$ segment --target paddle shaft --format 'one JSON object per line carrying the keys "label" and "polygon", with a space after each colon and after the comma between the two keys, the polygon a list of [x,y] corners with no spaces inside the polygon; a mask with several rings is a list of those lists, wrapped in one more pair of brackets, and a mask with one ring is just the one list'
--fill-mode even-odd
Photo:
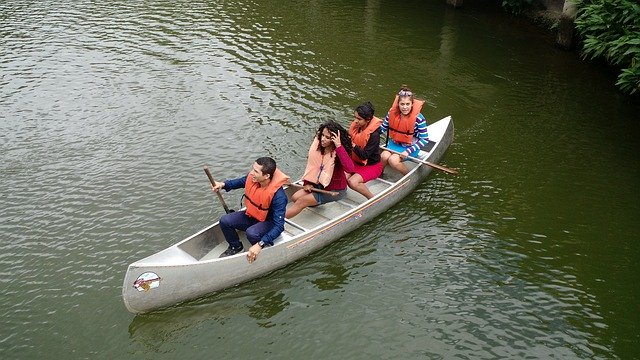
{"label": "paddle shaft", "polygon": [[[227,214],[231,212],[225,201],[219,191],[217,191],[216,194],[222,205],[224,209]],[[204,166],[204,171],[209,179],[209,180],[214,187],[215,185],[215,180],[207,166]]]}
{"label": "paddle shaft", "polygon": [[[313,192],[316,192],[326,194],[333,196],[335,196],[339,194],[337,192],[324,190],[312,187],[310,190]],[[304,186],[292,183],[288,183],[284,184],[287,185],[298,188],[304,188]]]}
{"label": "paddle shaft", "polygon": [[[458,171],[441,165],[436,164],[417,158],[409,156],[405,158],[415,162],[424,164],[429,166],[435,169],[451,174],[458,174]],[[402,153],[390,149],[384,146],[380,146],[381,149],[388,151],[394,154],[401,155],[402,155]]]}

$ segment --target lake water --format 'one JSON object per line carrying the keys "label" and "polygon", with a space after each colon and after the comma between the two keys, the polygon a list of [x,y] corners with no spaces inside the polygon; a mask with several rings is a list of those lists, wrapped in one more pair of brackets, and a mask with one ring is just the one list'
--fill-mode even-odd
{"label": "lake water", "polygon": [[[444,1],[226,1],[40,1],[10,0],[0,3],[0,292],[0,359],[145,359],[206,358],[355,359],[640,358],[640,287],[634,278],[639,272],[640,106],[619,94],[608,70],[553,47],[553,39],[526,22],[505,16],[489,5],[470,1],[457,11],[446,6]],[[122,304],[121,287],[126,266],[205,227],[224,214],[201,169],[206,163],[218,180],[243,175],[258,156],[271,155],[290,176],[301,176],[311,134],[323,120],[335,119],[347,126],[356,105],[370,99],[383,117],[400,85],[407,84],[428,103],[423,112],[430,122],[452,114],[457,134],[442,163],[461,170],[459,177],[434,172],[411,196],[368,224],[313,255],[257,280],[175,307],[135,317]],[[224,194],[231,207],[239,207],[240,193]]]}

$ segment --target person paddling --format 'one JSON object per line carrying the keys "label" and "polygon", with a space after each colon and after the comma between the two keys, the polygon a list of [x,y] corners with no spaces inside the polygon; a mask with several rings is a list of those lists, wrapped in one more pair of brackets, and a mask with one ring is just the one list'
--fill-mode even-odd
{"label": "person paddling", "polygon": [[[340,125],[332,120],[320,126],[309,149],[307,164],[303,178],[304,187],[296,192],[291,197],[293,204],[286,210],[286,218],[291,218],[297,215],[306,207],[315,206],[342,199],[346,195],[347,183],[345,172],[354,172],[354,164],[350,157],[351,147],[351,141],[346,130]],[[333,191],[332,195],[325,192],[311,192],[312,188]]]}
{"label": "person paddling", "polygon": [[227,192],[233,189],[244,188],[245,192],[245,202],[246,210],[228,213],[220,218],[220,227],[229,246],[219,257],[232,256],[244,250],[236,230],[245,231],[247,239],[251,244],[247,254],[248,261],[253,262],[264,247],[273,245],[273,241],[284,231],[284,219],[288,199],[282,186],[289,182],[289,177],[276,168],[276,163],[271,157],[261,157],[254,162],[249,174],[236,179],[228,180],[224,182],[216,182],[210,186],[215,193],[224,188]]}
{"label": "person paddling", "polygon": [[354,112],[354,119],[351,124],[349,130],[349,134],[351,138],[353,147],[351,157],[355,165],[355,172],[348,175],[348,186],[364,196],[369,199],[374,196],[364,183],[381,176],[383,169],[380,153],[380,127],[384,121],[374,116],[375,109],[370,102],[365,102],[357,107]]}
{"label": "person paddling", "polygon": [[395,154],[385,150],[381,154],[383,165],[389,164],[390,166],[404,175],[408,173],[408,168],[403,164],[404,158],[409,156],[416,157],[422,147],[428,143],[427,122],[421,111],[425,101],[421,100],[415,98],[413,93],[409,87],[403,85],[397,94],[393,103],[380,128],[382,132],[387,132],[387,142],[386,147],[394,151],[401,153],[401,155]]}

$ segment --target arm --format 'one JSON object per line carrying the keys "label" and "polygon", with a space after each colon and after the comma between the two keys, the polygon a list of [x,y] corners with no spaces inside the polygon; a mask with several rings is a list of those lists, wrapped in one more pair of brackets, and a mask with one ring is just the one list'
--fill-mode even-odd
{"label": "arm", "polygon": [[273,241],[284,231],[285,217],[287,201],[286,195],[282,187],[281,187],[275,194],[271,204],[270,210],[272,217],[272,219],[274,226],[260,239],[269,245],[273,245]]}
{"label": "arm", "polygon": [[[339,146],[336,150],[337,155],[339,160],[342,165],[343,171],[348,173],[352,173],[355,172],[355,166],[351,158],[343,146]],[[336,166],[336,170],[338,169]]]}
{"label": "arm", "polygon": [[385,146],[388,146],[389,138],[389,111],[383,120],[383,122],[380,128],[380,133],[385,135]]}
{"label": "arm", "polygon": [[372,132],[367,143],[364,149],[363,149],[358,146],[353,146],[353,150],[359,158],[365,159],[369,159],[371,155],[379,151],[380,135],[380,130]]}
{"label": "arm", "polygon": [[405,150],[406,154],[410,154],[420,149],[427,144],[428,140],[427,122],[425,118],[422,114],[418,114],[415,125],[414,130],[415,134],[417,134],[418,141],[410,147]]}
{"label": "arm", "polygon": [[387,131],[389,126],[389,113],[387,113],[387,114],[383,120],[383,121],[380,128],[380,132],[383,133]]}
{"label": "arm", "polygon": [[224,181],[224,187],[223,185],[224,190],[228,192],[229,191],[234,189],[243,188],[245,185],[247,179],[247,175],[244,176],[239,178]]}
{"label": "arm", "polygon": [[341,135],[339,130],[337,134],[332,133],[332,141],[336,148],[336,153],[338,157],[335,161],[339,161],[343,169],[339,170],[337,162],[335,168],[332,178],[332,183],[336,176],[337,175],[336,170],[351,173],[355,172],[355,166],[350,156],[346,151],[342,145],[341,140]]}

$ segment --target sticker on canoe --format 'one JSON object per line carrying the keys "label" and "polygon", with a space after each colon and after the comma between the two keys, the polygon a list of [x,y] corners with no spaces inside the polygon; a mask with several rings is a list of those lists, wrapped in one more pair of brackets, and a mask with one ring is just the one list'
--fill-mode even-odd
{"label": "sticker on canoe", "polygon": [[134,283],[133,286],[139,291],[144,291],[146,292],[159,286],[161,278],[156,274],[152,272],[147,272],[140,275]]}

